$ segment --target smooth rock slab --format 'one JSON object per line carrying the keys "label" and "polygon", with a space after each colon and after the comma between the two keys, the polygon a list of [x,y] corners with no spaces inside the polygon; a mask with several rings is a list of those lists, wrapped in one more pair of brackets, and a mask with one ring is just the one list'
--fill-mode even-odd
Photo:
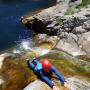
{"label": "smooth rock slab", "polygon": [[52,90],[48,85],[43,82],[39,81],[41,80],[37,80],[31,83],[22,90]]}

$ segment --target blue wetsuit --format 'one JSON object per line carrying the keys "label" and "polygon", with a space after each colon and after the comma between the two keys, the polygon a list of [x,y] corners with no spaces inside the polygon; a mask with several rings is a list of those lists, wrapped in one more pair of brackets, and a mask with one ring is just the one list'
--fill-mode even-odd
{"label": "blue wetsuit", "polygon": [[[40,79],[41,79],[45,82],[52,88],[54,85],[50,77],[51,77],[52,73],[55,73],[58,77],[63,85],[65,81],[65,80],[62,74],[53,66],[51,68],[49,72],[44,71],[42,67],[40,62],[36,60],[33,61],[29,60],[28,63],[29,66],[39,78]],[[39,69],[38,67],[39,64]]]}

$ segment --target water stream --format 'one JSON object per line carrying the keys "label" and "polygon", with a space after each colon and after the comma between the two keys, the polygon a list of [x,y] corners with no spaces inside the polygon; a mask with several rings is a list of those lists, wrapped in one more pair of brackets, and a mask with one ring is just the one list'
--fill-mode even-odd
{"label": "water stream", "polygon": [[5,49],[10,48],[17,44],[17,41],[19,41],[23,39],[31,38],[32,36],[32,32],[28,30],[26,30],[26,28],[22,26],[20,22],[19,21],[21,16],[22,16],[29,12],[39,9],[43,8],[48,7],[53,3],[51,2],[55,2],[55,0],[0,0],[0,51],[4,50]]}

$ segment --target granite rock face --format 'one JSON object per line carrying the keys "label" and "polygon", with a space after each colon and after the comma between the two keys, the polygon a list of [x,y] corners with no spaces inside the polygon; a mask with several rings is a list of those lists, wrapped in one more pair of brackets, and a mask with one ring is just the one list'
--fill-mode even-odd
{"label": "granite rock face", "polygon": [[43,10],[39,13],[38,14],[33,16],[32,18],[32,16],[28,17],[28,15],[26,18],[22,19],[22,23],[27,27],[32,29],[36,32],[34,33],[45,33],[49,35],[56,35],[57,33],[57,27],[56,29],[53,27],[57,26],[56,20],[54,19],[57,14],[61,14],[61,16],[65,13],[68,8],[68,4],[64,3],[62,4],[57,4],[54,6],[47,9]]}
{"label": "granite rock face", "polygon": [[83,9],[79,12],[72,15],[66,15],[63,17],[61,17],[62,23],[61,29],[57,30],[60,32],[58,33],[61,39],[59,43],[58,42],[57,47],[62,49],[71,54],[76,56],[79,55],[84,55],[82,54],[86,55],[90,55],[89,43],[90,43],[89,37],[90,37],[89,33],[90,27],[89,23],[90,19],[90,7],[86,8]]}
{"label": "granite rock face", "polygon": [[[65,8],[65,11],[68,9],[68,4],[65,3],[65,4],[62,4],[62,9],[57,9],[57,11],[55,11],[56,9],[55,8],[59,8],[60,4],[57,5],[48,9],[44,10],[38,14],[33,17],[33,20],[32,20],[32,17],[30,17],[26,19],[31,19],[29,21],[32,20],[33,21],[32,25],[35,25],[34,28],[37,28],[35,29],[36,31],[35,31],[36,33],[44,33],[52,36],[58,36],[60,38],[60,40],[57,45],[56,48],[64,50],[64,51],[68,52],[70,54],[75,56],[77,56],[77,55],[89,55],[90,54],[89,52],[90,52],[90,50],[88,46],[89,46],[90,41],[89,41],[89,29],[90,29],[90,25],[89,24],[90,23],[90,7],[89,6],[87,8],[81,9],[81,11],[79,11],[79,12],[75,13],[73,15],[65,15],[65,12],[62,11],[62,9],[64,10],[63,8],[64,6],[63,5],[67,5],[67,7]],[[86,33],[88,33],[88,37],[86,36],[87,35]],[[52,13],[52,12],[55,12],[55,13]],[[60,12],[59,10],[61,10]],[[36,22],[35,20],[37,20]],[[37,25],[35,23],[37,23]],[[37,31],[36,29],[38,29]],[[42,23],[42,24],[39,24]],[[88,50],[87,47],[88,47]],[[85,12],[83,13],[83,12]],[[51,14],[53,14],[51,15]],[[41,22],[39,23],[39,22]],[[39,25],[41,25],[39,26]],[[40,27],[40,26],[42,26]],[[30,24],[29,24],[30,25]],[[85,38],[84,38],[85,37]]]}

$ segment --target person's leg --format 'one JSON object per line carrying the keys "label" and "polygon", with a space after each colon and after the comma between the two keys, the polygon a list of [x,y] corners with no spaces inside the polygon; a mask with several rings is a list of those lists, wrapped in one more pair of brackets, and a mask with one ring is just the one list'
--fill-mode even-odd
{"label": "person's leg", "polygon": [[45,83],[47,83],[52,89],[54,85],[51,79],[49,78],[47,77],[49,76],[46,76],[41,73],[40,72],[41,77]]}
{"label": "person's leg", "polygon": [[51,67],[52,73],[53,71],[56,75],[56,77],[57,75],[60,80],[63,85],[65,81],[65,80],[64,76],[53,66]]}

